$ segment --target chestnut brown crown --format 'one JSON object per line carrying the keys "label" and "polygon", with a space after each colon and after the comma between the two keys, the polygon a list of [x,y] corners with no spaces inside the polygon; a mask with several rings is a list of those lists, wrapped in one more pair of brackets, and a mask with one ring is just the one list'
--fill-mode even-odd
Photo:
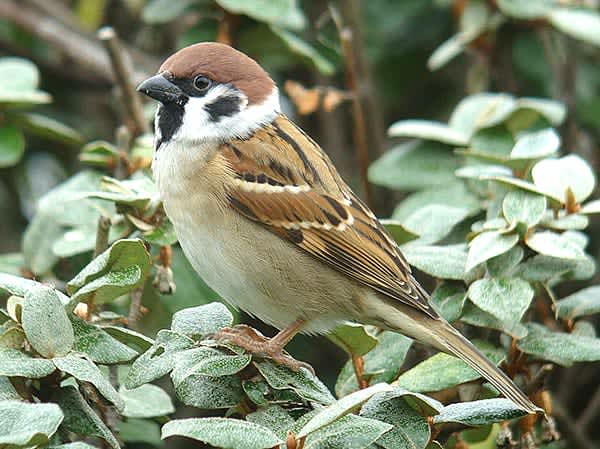
{"label": "chestnut brown crown", "polygon": [[225,44],[210,42],[196,44],[183,48],[168,58],[160,67],[159,73],[169,72],[172,77],[183,79],[192,79],[199,75],[203,75],[221,84],[231,84],[247,96],[249,105],[261,103],[273,92],[275,84],[268,74],[255,60]]}

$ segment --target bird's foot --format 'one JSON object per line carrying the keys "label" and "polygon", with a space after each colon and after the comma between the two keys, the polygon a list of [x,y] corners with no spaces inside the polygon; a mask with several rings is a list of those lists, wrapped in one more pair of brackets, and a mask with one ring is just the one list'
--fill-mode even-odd
{"label": "bird's foot", "polygon": [[297,360],[290,356],[275,339],[269,339],[248,325],[241,324],[233,327],[227,327],[222,329],[212,337],[218,341],[230,343],[240,347],[248,352],[248,353],[273,360],[276,364],[285,366],[296,372],[302,367],[307,368],[310,372],[314,374],[314,370],[309,364]]}

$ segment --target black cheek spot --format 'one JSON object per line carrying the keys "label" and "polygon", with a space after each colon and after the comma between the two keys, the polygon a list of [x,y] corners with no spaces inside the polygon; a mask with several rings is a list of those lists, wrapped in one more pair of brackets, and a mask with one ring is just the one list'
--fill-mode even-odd
{"label": "black cheek spot", "polygon": [[230,117],[237,113],[241,110],[241,98],[234,95],[227,95],[217,99],[213,102],[205,105],[204,108],[211,118],[212,122],[218,122],[224,117]]}
{"label": "black cheek spot", "polygon": [[187,102],[187,97],[183,97],[182,104],[176,103],[169,103],[160,105],[156,118],[158,127],[160,134],[160,139],[156,139],[155,148],[158,150],[163,142],[168,142],[182,125],[184,114],[184,107]]}

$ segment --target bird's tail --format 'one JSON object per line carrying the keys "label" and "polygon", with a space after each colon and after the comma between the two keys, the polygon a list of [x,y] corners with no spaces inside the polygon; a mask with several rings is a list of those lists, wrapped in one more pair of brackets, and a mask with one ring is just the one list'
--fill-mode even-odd
{"label": "bird's tail", "polygon": [[431,329],[440,343],[446,348],[447,352],[461,359],[481,375],[488,381],[502,394],[507,398],[511,400],[528,413],[539,413],[543,411],[533,404],[529,398],[520,390],[508,376],[497,367],[478,349],[452,326],[444,320],[435,320]]}

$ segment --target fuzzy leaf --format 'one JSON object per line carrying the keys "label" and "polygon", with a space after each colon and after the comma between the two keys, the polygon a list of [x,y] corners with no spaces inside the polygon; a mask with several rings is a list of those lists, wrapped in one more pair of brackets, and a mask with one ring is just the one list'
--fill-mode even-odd
{"label": "fuzzy leaf", "polygon": [[175,412],[170,396],[160,387],[150,384],[146,384],[134,389],[129,390],[121,386],[119,393],[123,399],[124,403],[124,407],[122,415],[131,418],[148,418],[168,415]]}
{"label": "fuzzy leaf", "polygon": [[565,319],[573,319],[582,316],[586,316],[600,312],[600,286],[592,286],[578,291],[556,302],[556,308],[558,317]]}
{"label": "fuzzy leaf", "polygon": [[174,331],[192,338],[202,337],[206,335],[212,334],[225,327],[231,326],[233,322],[233,316],[226,306],[221,303],[215,302],[196,307],[192,307],[181,310],[177,312],[173,315],[171,329]]}
{"label": "fuzzy leaf", "polygon": [[478,235],[469,243],[469,251],[466,263],[465,271],[469,271],[481,263],[508,251],[517,244],[519,237],[517,234],[513,233],[506,234],[498,231],[488,231]]}
{"label": "fuzzy leaf", "polygon": [[461,132],[454,129],[443,123],[423,120],[401,120],[391,125],[388,131],[388,135],[394,137],[411,137],[426,140],[431,140],[455,146],[465,146],[468,142],[468,136]]}
{"label": "fuzzy leaf", "polygon": [[438,415],[434,416],[434,424],[456,423],[471,426],[487,425],[494,422],[499,422],[516,418],[526,415],[526,412],[509,399],[500,398],[475,401],[451,404],[443,408]]}
{"label": "fuzzy leaf", "polygon": [[102,364],[113,364],[126,362],[131,360],[137,356],[138,352],[125,345],[111,336],[102,329],[97,326],[84,321],[72,315],[71,320],[75,335],[73,350],[84,353],[93,361]]}
{"label": "fuzzy leaf", "polygon": [[503,322],[510,323],[519,322],[529,306],[534,295],[534,291],[528,282],[517,278],[500,279],[494,278],[486,278],[475,281],[469,288],[468,294],[471,301],[481,309],[491,314]]}
{"label": "fuzzy leaf", "polygon": [[55,371],[55,366],[51,361],[44,359],[31,357],[15,349],[8,349],[0,348],[0,376],[17,377],[23,377],[35,379],[44,377]]}
{"label": "fuzzy leaf", "polygon": [[63,419],[63,414],[57,404],[32,404],[20,401],[12,400],[0,401],[0,446],[8,448],[19,447],[35,447],[47,444],[50,438],[57,430]]}
{"label": "fuzzy leaf", "polygon": [[578,202],[584,201],[592,192],[595,186],[595,179],[593,171],[587,162],[575,154],[573,154],[557,159],[545,159],[537,163],[532,170],[532,177],[536,186],[541,190],[565,202],[567,189],[570,189]]}
{"label": "fuzzy leaf", "polygon": [[378,343],[378,339],[373,335],[362,325],[354,323],[347,323],[337,327],[330,333],[327,336],[330,340],[350,354],[357,356],[363,356],[376,347]]}
{"label": "fuzzy leaf", "polygon": [[465,276],[465,268],[467,260],[467,254],[463,245],[443,246],[427,246],[403,246],[402,252],[410,264],[422,271],[436,277],[447,279],[462,280]]}

